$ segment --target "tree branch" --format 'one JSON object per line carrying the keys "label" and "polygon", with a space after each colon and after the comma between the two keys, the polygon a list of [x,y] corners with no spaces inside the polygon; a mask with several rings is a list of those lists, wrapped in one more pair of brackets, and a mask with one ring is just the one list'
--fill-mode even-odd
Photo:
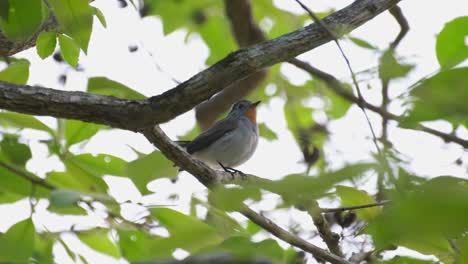
{"label": "tree branch", "polygon": [[12,172],[20,177],[25,179],[31,183],[37,185],[41,186],[47,189],[52,190],[56,189],[56,187],[52,185],[43,179],[35,176],[25,171],[21,170],[2,161],[0,161],[0,167],[2,167]]}
{"label": "tree branch", "polygon": [[[187,153],[181,149],[178,145],[171,141],[159,127],[155,126],[155,127],[146,129],[142,132],[166,157],[174,162],[178,166],[192,174],[195,177],[203,184],[209,188],[213,188],[227,177],[231,177],[230,173],[218,172],[210,168],[203,163],[193,158]],[[268,219],[254,211],[245,205],[240,211],[243,215],[275,236],[292,245],[300,248],[305,251],[310,253],[319,258],[324,259],[332,263],[338,263],[342,264],[348,262],[340,257],[326,251],[288,232]],[[239,175],[238,177],[244,177]]]}
{"label": "tree branch", "polygon": [[[114,97],[94,95],[78,92],[61,91],[38,87],[18,85],[0,82],[0,108],[35,115],[49,115],[61,118],[77,119],[135,131],[152,125],[166,122],[187,111],[226,87],[245,78],[253,73],[277,63],[290,60],[298,55],[324,44],[332,39],[325,29],[315,23],[306,27],[279,37],[232,53],[220,61],[169,91],[145,100],[132,100],[118,99]],[[401,0],[357,0],[350,5],[326,17],[323,21],[332,29],[341,29],[340,33],[347,33],[384,11],[398,3]]]}
{"label": "tree branch", "polygon": [[[328,87],[338,95],[352,102],[362,106],[388,119],[398,121],[400,118],[400,116],[393,114],[378,106],[371,104],[366,101],[360,99],[351,92],[338,80],[332,75],[320,70],[305,62],[301,61],[297,59],[293,59],[288,62],[301,69],[302,69],[310,74],[314,77],[323,81],[328,85]],[[468,140],[463,139],[455,136],[456,135],[441,132],[419,124],[419,127],[413,129],[421,131],[440,137],[448,142],[453,142],[458,144],[464,147],[464,148],[468,148]]]}
{"label": "tree branch", "polygon": [[[267,76],[268,70],[264,69],[256,72],[244,79],[240,81],[228,86],[220,92],[208,100],[203,102],[196,107],[196,117],[198,122],[203,129],[209,128],[214,122],[220,114],[226,111],[237,101],[249,95]],[[227,16],[230,22],[232,31],[237,43],[241,47],[246,47],[266,40],[266,37],[256,23],[252,13],[251,0],[224,0],[225,10]]]}
{"label": "tree branch", "polygon": [[378,203],[360,205],[354,206],[343,207],[337,208],[322,208],[320,209],[322,213],[330,213],[341,212],[358,209],[370,208],[371,207],[382,206],[391,202],[390,200],[384,200],[386,201],[376,202]]}

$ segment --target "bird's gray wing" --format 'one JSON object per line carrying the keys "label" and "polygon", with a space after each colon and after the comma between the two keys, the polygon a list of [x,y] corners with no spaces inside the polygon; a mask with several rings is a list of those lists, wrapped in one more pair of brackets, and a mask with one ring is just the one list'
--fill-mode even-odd
{"label": "bird's gray wing", "polygon": [[210,128],[202,133],[192,141],[186,145],[187,152],[192,154],[205,148],[209,146],[214,142],[220,138],[225,134],[235,129],[236,121],[228,119],[224,119],[216,123]]}

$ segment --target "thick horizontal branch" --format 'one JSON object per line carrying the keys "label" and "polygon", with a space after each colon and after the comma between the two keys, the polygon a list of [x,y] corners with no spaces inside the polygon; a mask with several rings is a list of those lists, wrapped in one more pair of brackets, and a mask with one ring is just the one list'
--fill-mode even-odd
{"label": "thick horizontal branch", "polygon": [[[208,188],[212,188],[221,182],[225,180],[232,175],[222,172],[218,172],[205,165],[204,163],[193,158],[167,137],[163,131],[157,126],[145,129],[143,133],[147,138],[151,142],[169,159],[175,163],[176,165],[189,172]],[[308,242],[299,237],[288,232],[267,218],[259,214],[245,205],[240,211],[243,215],[275,236],[284,241],[303,250],[312,254],[317,257],[328,261],[332,263],[337,263],[342,264],[349,263],[344,259],[331,253]],[[251,176],[237,176],[243,179]]]}
{"label": "thick horizontal branch", "polygon": [[[174,88],[160,95],[155,96],[147,100],[125,100],[107,96],[89,95],[85,93],[53,90],[44,88],[4,83],[0,83],[0,108],[35,115],[48,115],[61,118],[77,119],[85,121],[109,125],[113,127],[134,130],[138,130],[152,125],[166,122],[187,111],[229,85],[241,80],[262,69],[280,62],[287,61],[305,52],[313,49],[331,40],[331,36],[320,25],[312,24],[306,27],[279,37],[232,53],[217,63]],[[375,17],[375,16],[397,4],[401,0],[357,0],[350,5],[326,17],[323,21],[330,28],[343,34],[352,30]]]}

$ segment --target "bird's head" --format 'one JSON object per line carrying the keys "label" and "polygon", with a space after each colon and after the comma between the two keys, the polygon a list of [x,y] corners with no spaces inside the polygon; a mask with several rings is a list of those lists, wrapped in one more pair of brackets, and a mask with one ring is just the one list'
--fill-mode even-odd
{"label": "bird's head", "polygon": [[240,100],[234,104],[229,115],[233,115],[238,116],[244,115],[245,116],[255,124],[256,122],[256,108],[260,101],[252,102],[245,100]]}

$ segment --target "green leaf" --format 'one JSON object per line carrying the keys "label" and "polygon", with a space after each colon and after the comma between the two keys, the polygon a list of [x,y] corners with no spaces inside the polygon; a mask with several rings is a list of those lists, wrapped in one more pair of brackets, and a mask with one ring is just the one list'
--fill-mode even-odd
{"label": "green leaf", "polygon": [[354,37],[349,37],[349,40],[353,42],[356,45],[362,48],[374,50],[375,50],[379,49],[377,47],[362,39]]}
{"label": "green leaf", "polygon": [[141,261],[167,258],[171,258],[173,251],[179,246],[171,243],[170,238],[164,238],[152,235],[140,230],[118,230],[119,238],[119,244],[122,256],[127,260],[131,262],[136,262]]}
{"label": "green leaf", "polygon": [[67,36],[62,34],[59,34],[58,36],[61,53],[65,61],[70,65],[74,67],[76,67],[77,66],[80,53],[80,49],[76,42],[74,40]]}
{"label": "green leaf", "polygon": [[77,205],[77,203],[81,198],[81,194],[73,191],[66,190],[62,190],[58,189],[60,190],[55,190],[51,192],[49,200],[51,206],[59,208],[69,207],[72,206]]}
{"label": "green leaf", "polygon": [[216,229],[198,219],[168,208],[155,208],[151,210],[151,215],[157,219],[161,225],[167,229],[170,234],[171,243],[173,243],[179,247],[190,252],[195,252],[202,248],[220,243],[222,241],[222,237],[216,232]]}
{"label": "green leaf", "polygon": [[438,35],[436,41],[436,52],[437,58],[439,63],[442,68],[449,68],[454,66],[465,60],[468,56],[468,47],[465,43],[465,40],[468,35],[468,16],[462,16],[454,19],[446,24],[442,30]]}
{"label": "green leaf", "polygon": [[433,261],[425,260],[418,259],[404,256],[396,256],[392,258],[392,259],[380,262],[377,263],[380,264],[431,264],[435,263]]}
{"label": "green leaf", "polygon": [[276,133],[272,130],[264,123],[261,123],[258,125],[260,136],[268,140],[269,141],[273,141],[277,139],[278,139],[278,137]]}
{"label": "green leaf", "polygon": [[468,210],[468,181],[460,178],[445,176],[434,178],[427,182],[419,186],[414,186],[401,192],[392,193],[391,197],[392,203],[384,208],[383,213],[376,218],[369,226],[367,231],[371,234],[377,248],[381,248],[391,244],[403,245],[410,248],[414,248],[421,251],[426,254],[442,254],[451,253],[452,250],[447,240],[448,237],[456,237],[463,232],[468,231],[468,216],[466,213]]}
{"label": "green leaf", "polygon": [[285,251],[279,246],[278,242],[272,239],[266,239],[260,242],[253,242],[248,238],[240,236],[234,236],[229,238],[224,241],[219,245],[209,248],[203,250],[203,252],[225,252],[233,255],[239,258],[239,263],[247,262],[252,259],[265,258],[276,261],[275,263],[282,263],[285,257]]}
{"label": "green leaf", "polygon": [[104,28],[107,28],[107,25],[105,17],[101,10],[95,7],[91,7],[93,8],[94,15],[97,17]]}
{"label": "green leaf", "polygon": [[468,238],[466,237],[460,241],[460,253],[459,255],[456,263],[468,263]]}
{"label": "green leaf", "polygon": [[98,172],[91,170],[87,167],[83,166],[72,157],[67,157],[62,160],[66,168],[66,172],[51,172],[47,174],[47,180],[51,183],[58,187],[72,190],[85,193],[106,193],[107,189],[107,185],[102,178],[102,174]]}
{"label": "green leaf", "polygon": [[32,258],[35,262],[30,262],[32,263],[49,264],[54,264],[54,260],[53,251],[54,240],[51,237],[47,236],[43,236],[37,235],[35,241],[34,250]]}
{"label": "green leaf", "polygon": [[[342,206],[352,206],[377,203],[376,201],[364,191],[359,190],[351,187],[343,186],[336,186],[336,194],[340,197]],[[368,208],[356,210],[356,212],[360,218],[366,221],[370,221],[380,214],[381,210],[379,207],[372,207]]]}
{"label": "green leaf", "polygon": [[148,194],[150,193],[146,187],[149,182],[155,179],[166,177],[167,178],[173,178],[178,175],[178,169],[174,166],[172,162],[168,160],[160,151],[155,151],[150,154],[144,157],[140,158],[128,163],[126,170],[126,173],[132,180],[135,184],[142,194]]}
{"label": "green leaf", "polygon": [[17,223],[8,229],[8,231],[0,236],[0,262],[28,263],[29,258],[33,255],[35,236],[35,231],[33,223],[31,218],[27,219]]}
{"label": "green leaf", "polygon": [[9,1],[0,1],[0,19],[5,20],[3,21],[8,21],[9,11]]}
{"label": "green leaf", "polygon": [[281,195],[286,203],[291,203],[295,205],[310,202],[311,200],[320,198],[324,196],[328,190],[332,188],[335,184],[345,180],[353,179],[363,175],[366,172],[376,167],[375,164],[361,164],[359,163],[350,165],[338,170],[320,174],[316,177],[297,174],[289,175],[280,180],[263,183],[251,183],[250,186],[264,189]]}
{"label": "green leaf", "polygon": [[[25,40],[31,37],[39,28],[43,20],[45,15],[42,11],[43,7],[43,0],[8,0],[8,14],[6,20],[0,20],[0,27],[7,37],[12,40],[17,41]],[[1,11],[6,13],[4,10]]]}
{"label": "green leaf", "polygon": [[248,187],[246,186],[241,188],[230,188],[220,187],[216,188],[211,192],[209,194],[209,199],[216,207],[221,208],[227,211],[236,211],[243,207],[243,203],[246,199],[261,200],[261,193],[259,188],[253,187]]}
{"label": "green leaf", "polygon": [[379,71],[379,77],[384,80],[388,80],[392,79],[399,78],[406,76],[414,67],[414,65],[406,64],[401,64],[395,57],[393,51],[390,49],[384,52],[380,58]]}
{"label": "green leaf", "polygon": [[105,128],[105,126],[76,120],[64,120],[64,132],[66,143],[67,148],[74,144],[90,139],[93,136],[101,129]]}
{"label": "green leaf", "polygon": [[413,126],[422,121],[431,121],[439,119],[444,119],[455,124],[463,124],[468,127],[468,120],[467,116],[468,110],[468,95],[466,87],[466,79],[468,75],[468,68],[457,68],[440,72],[432,77],[423,81],[412,90],[411,93],[415,100],[413,105],[413,109],[409,111],[409,115],[406,116],[400,124],[406,127]]}
{"label": "green leaf", "polygon": [[56,45],[57,34],[54,32],[45,32],[45,31],[40,33],[36,41],[36,47],[38,55],[43,59],[47,58],[48,57],[52,54],[55,49]]}
{"label": "green leaf", "polygon": [[90,173],[100,177],[106,175],[125,176],[125,167],[127,162],[117,157],[111,155],[105,154],[92,155],[90,154],[81,154],[67,157],[67,160],[71,162]]}
{"label": "green leaf", "polygon": [[0,152],[1,150],[0,156],[4,162],[7,162],[13,165],[23,167],[26,163],[32,156],[31,151],[28,145],[20,143],[18,140],[18,136],[14,135],[4,134],[4,137],[2,141],[0,141]]}
{"label": "green leaf", "polygon": [[[74,41],[72,45],[76,45],[76,48],[80,47],[86,54],[92,29],[93,15],[93,10],[89,4],[89,0],[49,0],[48,2],[53,10],[56,17],[64,33],[72,37]],[[67,60],[65,54],[63,54],[65,59],[71,66],[76,66],[76,63],[69,63],[75,60]],[[70,57],[74,58],[79,56],[78,55]],[[59,43],[60,41],[60,35],[59,37]],[[79,50],[75,53],[79,53]]]}
{"label": "green leaf", "polygon": [[138,92],[122,84],[104,77],[93,77],[88,80],[88,84],[87,91],[91,93],[104,95],[113,96],[121,98],[132,99],[145,99],[146,97]]}
{"label": "green leaf", "polygon": [[16,84],[22,85],[26,84],[27,81],[29,77],[29,68],[30,64],[28,60],[23,59],[18,60],[12,63],[6,68],[4,70],[0,71],[0,81],[3,81]]}
{"label": "green leaf", "polygon": [[0,125],[6,127],[13,127],[22,129],[23,128],[29,128],[43,131],[47,132],[52,135],[54,135],[54,131],[49,127],[40,121],[36,118],[30,115],[23,114],[12,112],[0,112]]}
{"label": "green leaf", "polygon": [[120,258],[120,251],[115,242],[111,240],[109,232],[106,230],[101,230],[93,230],[84,232],[80,232],[78,235],[79,239],[91,248],[97,251],[111,256],[116,258]]}
{"label": "green leaf", "polygon": [[[19,136],[15,135],[3,134],[3,139],[0,143],[0,160],[13,169],[4,168],[6,167],[0,165],[0,190],[7,194],[9,194],[6,200],[28,196],[32,195],[32,186],[31,182],[20,175],[21,174],[25,174],[32,178],[36,178],[40,181],[40,178],[28,172],[24,168],[25,164],[31,157],[31,152],[28,146],[17,141]],[[49,190],[37,185],[34,194],[35,197],[47,197]]]}

